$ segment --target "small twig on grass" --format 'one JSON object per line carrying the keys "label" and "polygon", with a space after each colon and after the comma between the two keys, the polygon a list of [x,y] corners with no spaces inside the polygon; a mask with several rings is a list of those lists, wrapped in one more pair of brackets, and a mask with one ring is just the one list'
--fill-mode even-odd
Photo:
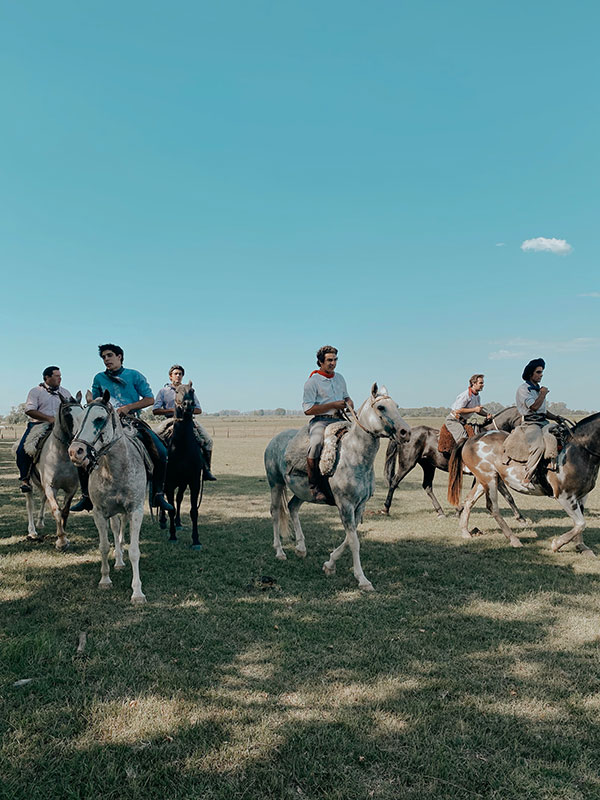
{"label": "small twig on grass", "polygon": [[77,648],[76,653],[79,656],[83,655],[86,645],[87,640],[87,636],[86,632],[79,632],[79,640]]}

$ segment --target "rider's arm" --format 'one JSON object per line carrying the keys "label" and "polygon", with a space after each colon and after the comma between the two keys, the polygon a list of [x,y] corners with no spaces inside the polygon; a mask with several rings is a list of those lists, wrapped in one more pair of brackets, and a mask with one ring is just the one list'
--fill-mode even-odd
{"label": "rider's arm", "polygon": [[549,391],[546,387],[542,386],[540,389],[537,399],[530,405],[528,406],[530,411],[534,412],[538,410],[541,406],[546,396]]}
{"label": "rider's arm", "polygon": [[122,415],[134,411],[143,409],[153,405],[154,401],[154,397],[152,396],[150,397],[146,397],[139,400],[134,403],[128,404],[122,406],[117,409],[118,413]]}
{"label": "rider's arm", "polygon": [[35,409],[30,409],[25,412],[27,416],[37,421],[48,422],[53,423],[55,418],[52,416],[47,415],[40,411]]}
{"label": "rider's arm", "polygon": [[346,405],[346,400],[342,400],[338,401],[333,401],[328,403],[316,404],[304,411],[305,415],[322,415],[327,413],[332,410],[343,410]]}
{"label": "rider's arm", "polygon": [[465,408],[453,409],[453,414],[458,415],[469,415],[474,413],[483,415],[484,417],[488,412],[483,411],[481,406],[474,406],[476,407]]}

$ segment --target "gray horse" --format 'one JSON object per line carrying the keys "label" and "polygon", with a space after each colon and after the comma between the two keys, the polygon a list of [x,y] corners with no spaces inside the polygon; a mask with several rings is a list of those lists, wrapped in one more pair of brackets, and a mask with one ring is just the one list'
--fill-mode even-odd
{"label": "gray horse", "polygon": [[[61,395],[61,401],[51,433],[43,443],[40,454],[31,474],[33,484],[40,492],[40,509],[38,517],[38,526],[42,528],[45,503],[48,502],[56,523],[57,540],[54,547],[59,550],[66,550],[70,545],[65,533],[65,528],[72,499],[79,485],[77,471],[71,462],[67,451],[79,421],[84,412],[80,404],[82,396],[79,391],[74,400],[67,401]],[[35,541],[41,539],[36,529],[34,518],[34,504],[33,493],[27,493],[26,497],[28,520],[28,539]],[[59,501],[59,494],[62,490],[64,496],[62,507]]]}
{"label": "gray horse", "polygon": [[[373,384],[370,397],[362,404],[349,431],[341,440],[339,458],[335,472],[328,481],[345,530],[345,538],[341,545],[331,552],[329,560],[324,563],[323,570],[328,576],[335,573],[337,561],[349,544],[352,553],[354,574],[361,590],[373,590],[372,584],[364,575],[360,560],[360,548],[356,526],[361,523],[365,505],[374,492],[374,460],[379,448],[381,437],[388,437],[402,443],[410,439],[410,428],[400,415],[396,404],[383,386],[380,392],[377,384]],[[308,449],[308,427],[298,430],[294,429],[283,431],[272,439],[265,450],[265,467],[271,490],[271,512],[274,530],[274,545],[277,559],[286,559],[281,542],[281,535],[287,531],[288,520],[291,516],[296,539],[295,552],[300,557],[306,557],[306,545],[298,514],[300,506],[305,502],[314,502],[308,483],[306,468],[302,472],[301,465],[306,463],[306,453]],[[286,488],[290,489],[293,495],[288,504]]]}
{"label": "gray horse", "polygon": [[139,535],[143,518],[147,481],[147,475],[142,445],[135,438],[135,434],[126,433],[118,414],[109,402],[110,394],[106,389],[103,396],[93,401],[90,391],[86,396],[88,405],[78,431],[69,448],[69,455],[76,467],[91,469],[89,480],[89,494],[93,504],[93,515],[100,539],[100,550],[102,559],[100,587],[106,589],[112,586],[108,561],[109,543],[108,539],[109,525],[113,530],[115,546],[115,570],[123,567],[122,547],[124,523],[128,520],[130,536],[129,555],[133,573],[131,602],[138,605],[145,602],[139,574]]}

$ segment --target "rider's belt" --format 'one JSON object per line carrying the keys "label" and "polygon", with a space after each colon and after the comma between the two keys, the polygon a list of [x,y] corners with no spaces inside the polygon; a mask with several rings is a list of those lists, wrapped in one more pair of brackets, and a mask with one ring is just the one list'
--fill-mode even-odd
{"label": "rider's belt", "polygon": [[546,413],[532,413],[523,416],[524,422],[543,422],[547,420]]}

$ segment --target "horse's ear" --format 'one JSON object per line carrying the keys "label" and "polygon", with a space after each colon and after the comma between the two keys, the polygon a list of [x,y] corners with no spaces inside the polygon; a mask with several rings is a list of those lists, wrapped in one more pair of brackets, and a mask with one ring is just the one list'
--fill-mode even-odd
{"label": "horse's ear", "polygon": [[61,405],[66,403],[68,402],[66,398],[60,393],[59,392],[59,397]]}
{"label": "horse's ear", "polygon": [[379,392],[380,395],[387,395],[389,394],[387,388],[388,387],[382,386]]}
{"label": "horse's ear", "polygon": [[371,392],[373,398],[374,398],[378,396],[379,392],[377,383],[376,382],[372,385]]}
{"label": "horse's ear", "polygon": [[188,385],[188,389],[191,390],[192,390],[193,386],[192,381],[190,380]]}
{"label": "horse's ear", "polygon": [[82,399],[82,392],[80,391],[78,391],[75,397],[76,402],[80,404]]}
{"label": "horse's ear", "polygon": [[110,400],[110,391],[106,388],[103,393],[102,398],[103,403],[108,404]]}
{"label": "horse's ear", "polygon": [[92,402],[93,398],[93,396],[90,390],[87,390],[86,393],[86,403],[89,404]]}

